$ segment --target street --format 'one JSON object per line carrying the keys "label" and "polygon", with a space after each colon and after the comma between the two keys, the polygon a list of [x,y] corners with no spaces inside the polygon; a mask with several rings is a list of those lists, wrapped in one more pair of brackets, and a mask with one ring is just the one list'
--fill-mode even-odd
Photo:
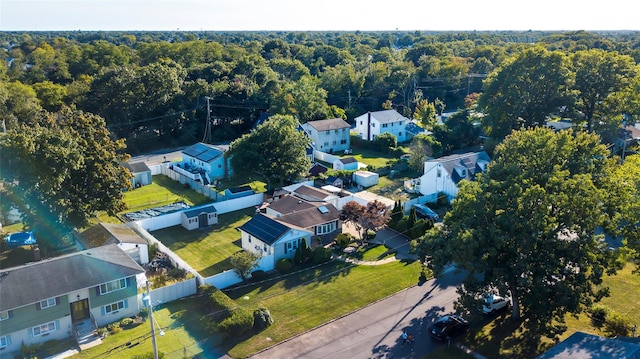
{"label": "street", "polygon": [[[420,358],[444,344],[431,339],[427,329],[437,317],[453,311],[453,302],[457,298],[456,287],[462,280],[464,274],[453,271],[446,274],[441,278],[429,281],[396,294],[362,309],[286,341],[252,356],[253,359],[274,358],[390,358]],[[400,338],[403,330],[415,335],[415,342],[411,345],[403,346]]]}

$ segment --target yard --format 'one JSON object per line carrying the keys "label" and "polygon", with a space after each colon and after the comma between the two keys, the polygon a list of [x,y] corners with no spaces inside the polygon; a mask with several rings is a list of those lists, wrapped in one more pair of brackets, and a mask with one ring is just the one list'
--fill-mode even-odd
{"label": "yard", "polygon": [[235,229],[250,219],[256,210],[252,207],[242,210],[223,214],[218,217],[219,223],[209,228],[189,231],[180,226],[170,227],[151,233],[160,241],[193,267],[202,276],[207,277],[231,269],[229,258],[235,253],[241,250],[240,233]]}
{"label": "yard", "polygon": [[149,185],[125,192],[124,197],[124,201],[128,207],[127,212],[141,210],[161,206],[179,201],[183,201],[190,205],[200,205],[211,201],[209,198],[179,183],[164,175],[157,175],[152,178],[153,182]]}

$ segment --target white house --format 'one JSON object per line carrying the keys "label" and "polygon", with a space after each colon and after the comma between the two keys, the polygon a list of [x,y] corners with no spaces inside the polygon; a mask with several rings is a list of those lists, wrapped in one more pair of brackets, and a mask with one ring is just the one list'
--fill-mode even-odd
{"label": "white house", "polygon": [[143,265],[149,263],[148,250],[148,244],[146,240],[130,227],[125,224],[99,223],[78,234],[77,237],[77,242],[81,250],[101,247],[110,244],[115,244],[139,264]]}
{"label": "white house", "polygon": [[415,185],[417,190],[423,195],[429,197],[428,202],[435,202],[439,193],[443,193],[447,195],[449,202],[457,195],[459,190],[458,183],[463,180],[473,180],[478,173],[485,172],[491,160],[485,151],[460,154],[456,154],[426,161],[423,174]]}
{"label": "white house", "polygon": [[[225,178],[230,171],[227,161],[224,154],[228,150],[229,146],[225,145],[212,145],[199,142],[187,148],[182,151],[183,157],[182,165],[177,165],[181,170],[186,171],[196,176],[199,175],[205,185],[209,184],[216,179]],[[183,172],[179,170],[177,172]]]}
{"label": "white house", "polygon": [[207,227],[214,224],[218,223],[217,211],[213,204],[209,204],[188,210],[181,213],[181,224],[185,229],[190,230]]}
{"label": "white house", "polygon": [[261,266],[264,270],[269,270],[274,269],[277,261],[282,258],[293,258],[297,249],[300,245],[301,241],[305,240],[308,247],[311,243],[310,240],[312,233],[304,229],[295,227],[292,225],[284,223],[265,214],[258,213],[237,229],[241,232],[241,244],[243,249],[256,254],[262,257]]}
{"label": "white house", "polygon": [[357,159],[353,157],[343,157],[345,158],[340,158],[333,161],[332,165],[334,170],[357,170],[359,166]]}
{"label": "white house", "polygon": [[378,135],[385,133],[391,133],[396,137],[398,142],[404,142],[409,139],[405,127],[411,121],[394,110],[385,110],[381,111],[369,112],[355,118],[355,128],[359,136],[364,140],[370,141],[375,140]]}
{"label": "white house", "polygon": [[345,150],[350,148],[350,124],[339,118],[332,118],[334,119],[329,119],[305,122],[302,126],[311,139],[312,142],[317,150],[328,153],[334,153]]}
{"label": "white house", "polygon": [[137,188],[143,186],[148,185],[152,183],[152,174],[150,169],[145,162],[130,162],[124,163],[124,167],[128,169],[132,176],[132,187]]}

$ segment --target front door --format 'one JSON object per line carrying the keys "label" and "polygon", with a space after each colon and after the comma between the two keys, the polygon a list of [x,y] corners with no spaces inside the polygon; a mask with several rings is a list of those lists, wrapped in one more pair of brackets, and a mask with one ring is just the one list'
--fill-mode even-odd
{"label": "front door", "polygon": [[89,308],[88,299],[84,299],[82,300],[70,303],[72,316],[72,322],[76,322],[90,317],[90,313]]}
{"label": "front door", "polygon": [[208,226],[208,214],[206,213],[202,214],[200,214],[198,218],[199,222],[199,228],[203,228]]}

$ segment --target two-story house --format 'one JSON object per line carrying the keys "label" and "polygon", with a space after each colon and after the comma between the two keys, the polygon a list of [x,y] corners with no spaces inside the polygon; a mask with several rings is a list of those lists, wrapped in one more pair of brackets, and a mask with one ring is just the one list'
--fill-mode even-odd
{"label": "two-story house", "polygon": [[279,220],[280,222],[294,226],[298,228],[302,228],[311,233],[312,239],[322,236],[329,237],[333,237],[342,231],[342,227],[339,218],[339,210],[332,204],[328,202],[314,201],[310,201],[306,200],[301,197],[292,194],[271,203],[266,209],[266,214]]}
{"label": "two-story house", "polygon": [[[200,142],[186,148],[182,152],[183,159],[181,164],[177,165],[178,169],[173,169],[191,178],[191,175],[200,180],[206,185],[212,182],[213,180],[227,177],[231,172],[228,160],[224,154],[228,151],[229,145],[213,145]],[[185,171],[189,173],[182,173]]]}
{"label": "two-story house", "polygon": [[0,270],[0,348],[2,356],[20,352],[22,344],[29,345],[55,339],[65,339],[75,336],[77,324],[89,322],[94,328],[137,314],[140,310],[137,298],[137,286],[146,280],[144,269],[114,243],[104,246],[16,267]]}
{"label": "two-story house", "polygon": [[350,148],[350,124],[339,118],[321,120],[309,121],[301,125],[302,126],[311,139],[312,142],[317,150],[328,153],[334,153],[346,150]]}
{"label": "two-story house", "polygon": [[384,133],[390,133],[394,135],[399,143],[409,140],[406,130],[406,127],[410,120],[394,110],[384,110],[382,111],[369,112],[355,118],[355,128],[359,135],[363,140],[372,141],[376,139],[376,137]]}

